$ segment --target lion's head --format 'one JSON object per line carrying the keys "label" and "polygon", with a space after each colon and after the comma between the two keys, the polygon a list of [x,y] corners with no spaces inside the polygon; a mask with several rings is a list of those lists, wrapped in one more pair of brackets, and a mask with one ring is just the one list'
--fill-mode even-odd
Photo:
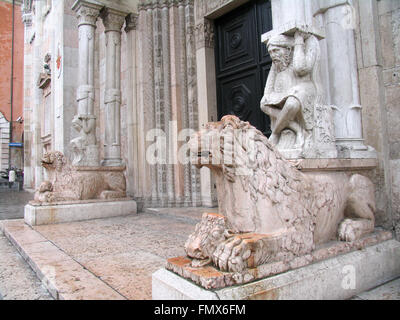
{"label": "lion's head", "polygon": [[264,225],[259,221],[264,221],[261,215],[273,213],[265,213],[260,209],[276,211],[276,215],[282,215],[281,219],[290,225],[294,217],[284,217],[285,212],[292,212],[285,209],[285,199],[290,196],[298,196],[304,180],[300,171],[296,169],[294,164],[284,158],[261,132],[249,124],[232,115],[223,117],[219,122],[209,123],[201,130],[192,136],[189,142],[192,163],[199,167],[207,166],[215,173],[220,214],[227,216],[230,227],[236,232],[260,232],[268,229],[268,224]]}
{"label": "lion's head", "polygon": [[225,240],[229,232],[226,225],[226,217],[219,214],[213,213],[204,213],[201,222],[197,224],[194,233],[191,234],[185,244],[185,250],[188,256],[197,259],[204,259],[211,258],[218,244]]}
{"label": "lion's head", "polygon": [[67,164],[67,160],[63,153],[58,151],[51,151],[45,153],[42,158],[41,161],[42,166],[48,170],[53,170],[62,171],[63,169]]}
{"label": "lion's head", "polygon": [[297,174],[293,164],[283,158],[281,155],[261,132],[247,122],[241,121],[238,117],[231,115],[226,115],[218,122],[212,122],[207,124],[198,132],[192,136],[189,142],[189,146],[191,153],[191,160],[197,167],[206,166],[215,170],[222,169],[223,174],[226,179],[231,182],[235,182],[238,178],[244,182],[243,186],[246,191],[250,188],[254,197],[258,194],[268,194],[272,200],[276,198],[277,193],[282,192],[286,194],[290,193],[290,186],[292,182],[298,179]]}
{"label": "lion's head", "polygon": [[263,136],[261,132],[247,122],[241,121],[238,117],[231,115],[226,115],[218,122],[212,122],[208,123],[198,132],[191,137],[189,144],[191,155],[191,160],[197,167],[206,166],[212,169],[222,169],[223,173],[229,180],[234,181],[236,176],[247,174],[252,160],[254,163],[254,158],[256,154],[256,147],[254,137],[259,136],[264,138],[264,143],[269,144],[268,139]]}

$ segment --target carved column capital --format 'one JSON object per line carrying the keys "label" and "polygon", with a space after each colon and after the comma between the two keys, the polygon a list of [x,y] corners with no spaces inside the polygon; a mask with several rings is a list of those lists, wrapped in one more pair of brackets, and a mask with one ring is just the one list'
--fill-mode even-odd
{"label": "carved column capital", "polygon": [[22,22],[24,23],[25,27],[31,27],[32,25],[32,13],[26,13],[22,14]]}
{"label": "carved column capital", "polygon": [[81,0],[77,0],[72,7],[72,10],[75,11],[79,22],[78,21],[78,26],[85,25],[97,26],[96,25],[96,21],[100,13],[100,11],[102,7],[93,3]]}
{"label": "carved column capital", "polygon": [[125,19],[126,21],[125,33],[126,32],[128,32],[132,30],[136,30],[137,29],[138,19],[138,14],[131,13],[127,15]]}
{"label": "carved column capital", "polygon": [[121,29],[125,21],[125,17],[127,16],[127,13],[108,8],[104,8],[101,13],[100,15],[103,22],[103,24],[105,28],[105,32],[112,31],[122,32],[121,31]]}
{"label": "carved column capital", "polygon": [[214,26],[212,21],[207,19],[203,19],[203,21],[202,21],[196,25],[195,29],[196,43],[196,48],[199,49],[204,47],[213,48],[214,48]]}

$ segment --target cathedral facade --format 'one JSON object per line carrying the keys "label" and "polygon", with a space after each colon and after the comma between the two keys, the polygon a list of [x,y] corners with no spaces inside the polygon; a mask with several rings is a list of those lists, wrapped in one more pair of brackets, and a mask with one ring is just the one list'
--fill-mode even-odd
{"label": "cathedral facade", "polygon": [[[399,34],[400,4],[397,0],[120,0],[24,0],[22,7],[22,17],[25,27],[24,64],[24,187],[37,188],[46,176],[40,162],[43,153],[52,150],[62,151],[75,165],[86,166],[97,165],[125,167],[128,195],[134,198],[141,207],[217,206],[215,181],[208,168],[198,169],[185,160],[188,151],[185,146],[191,134],[207,122],[220,120],[223,115],[233,114],[253,125],[268,137],[271,133],[270,119],[259,107],[272,62],[262,36],[272,30],[284,29],[294,22],[322,30],[319,40],[321,65],[319,69],[325,104],[333,108],[335,159],[325,159],[326,169],[365,173],[374,182],[377,207],[376,216],[377,224],[400,234],[400,38]],[[312,158],[304,166],[314,169]]]}

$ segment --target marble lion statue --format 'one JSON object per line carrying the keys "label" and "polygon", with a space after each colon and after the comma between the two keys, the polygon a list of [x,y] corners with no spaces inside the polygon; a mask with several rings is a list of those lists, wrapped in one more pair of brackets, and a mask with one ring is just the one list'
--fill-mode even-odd
{"label": "marble lion statue", "polygon": [[326,173],[303,173],[296,168],[296,164],[283,158],[265,136],[247,122],[243,122],[233,115],[227,115],[218,122],[209,123],[201,130],[192,136],[189,142],[192,163],[199,167],[205,166],[211,169],[216,179],[219,214],[205,213],[201,221],[185,244],[185,250],[188,256],[193,258],[192,266],[200,266],[213,262],[221,271],[239,272],[244,269],[270,262],[289,261],[295,257],[305,255],[313,251],[317,245],[333,240],[354,241],[374,230],[374,214],[375,210],[374,189],[372,182],[367,178],[358,174],[350,175],[338,172]]}
{"label": "marble lion statue", "polygon": [[126,196],[126,183],[125,178],[122,172],[82,171],[78,171],[69,164],[64,154],[58,151],[52,151],[44,154],[41,161],[42,165],[46,170],[49,180],[42,182],[35,194],[34,201],[39,202],[56,202],[95,199],[105,199],[122,198]]}

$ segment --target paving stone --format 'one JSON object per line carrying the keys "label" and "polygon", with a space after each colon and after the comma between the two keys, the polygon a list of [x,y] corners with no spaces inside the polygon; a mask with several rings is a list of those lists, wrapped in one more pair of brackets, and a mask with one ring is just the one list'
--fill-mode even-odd
{"label": "paving stone", "polygon": [[360,294],[358,296],[354,297],[359,300],[400,300],[400,278],[398,278],[378,287]]}
{"label": "paving stone", "polygon": [[15,247],[2,235],[0,235],[0,300],[53,300],[53,299],[32,270],[17,251]]}
{"label": "paving stone", "polygon": [[20,219],[24,217],[24,207],[28,202],[34,198],[34,193],[26,191],[18,191],[0,190],[0,220],[9,219]]}
{"label": "paving stone", "polygon": [[18,221],[3,221],[4,234],[12,242],[36,274],[46,288],[55,299],[80,300],[120,300],[125,298],[116,291],[85,268],[67,254],[30,227],[25,224],[23,220],[19,220],[20,226],[16,225]]}

